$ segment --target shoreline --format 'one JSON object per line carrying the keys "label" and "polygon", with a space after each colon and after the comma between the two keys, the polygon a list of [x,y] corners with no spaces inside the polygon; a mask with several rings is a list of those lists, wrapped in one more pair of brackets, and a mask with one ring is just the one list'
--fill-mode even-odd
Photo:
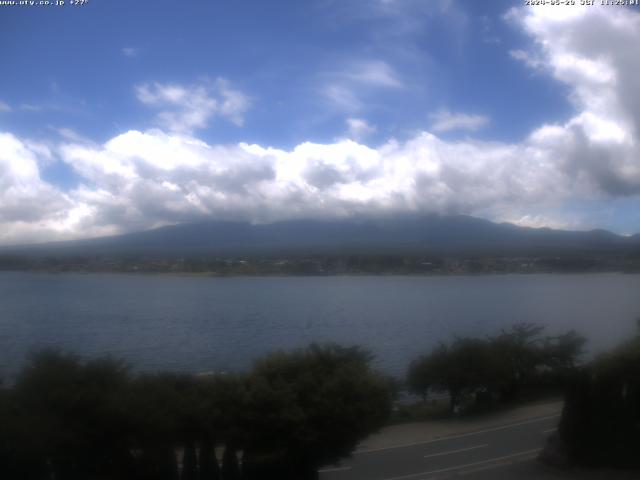
{"label": "shoreline", "polygon": [[199,272],[177,271],[173,272],[153,271],[120,271],[98,270],[46,270],[24,269],[7,269],[0,270],[0,274],[5,273],[15,274],[26,273],[48,275],[63,275],[67,274],[82,275],[114,275],[145,277],[168,277],[203,278],[339,278],[352,277],[356,278],[371,277],[440,278],[454,277],[459,278],[503,277],[510,276],[521,276],[552,275],[564,276],[581,275],[640,275],[640,270],[627,271],[623,270],[575,271],[543,271],[483,272],[479,273],[461,272],[417,273],[393,272],[355,272],[316,274],[308,273],[221,273],[213,271],[207,272]]}

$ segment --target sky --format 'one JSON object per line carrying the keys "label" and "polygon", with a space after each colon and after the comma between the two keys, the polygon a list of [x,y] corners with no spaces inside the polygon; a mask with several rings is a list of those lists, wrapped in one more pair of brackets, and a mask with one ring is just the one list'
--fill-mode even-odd
{"label": "sky", "polygon": [[407,213],[467,214],[526,226],[577,229],[605,228],[621,234],[640,233],[640,7],[595,4],[590,6],[525,6],[523,1],[429,0],[192,0],[181,2],[158,0],[92,0],[61,5],[0,2],[0,245],[102,236],[207,219],[248,221],[258,223],[304,218],[332,219]]}

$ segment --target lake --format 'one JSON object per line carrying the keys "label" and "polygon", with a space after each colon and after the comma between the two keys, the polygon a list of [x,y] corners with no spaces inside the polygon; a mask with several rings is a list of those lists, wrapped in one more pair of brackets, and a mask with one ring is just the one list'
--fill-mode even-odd
{"label": "lake", "polygon": [[456,334],[493,334],[515,322],[535,322],[548,325],[549,334],[574,329],[588,337],[591,354],[611,347],[636,332],[636,318],[640,317],[640,275],[610,274],[572,275],[561,274],[422,277],[418,276],[286,277],[235,277],[231,278],[102,274],[52,274],[0,271],[0,376],[6,376],[20,368],[30,350],[56,346],[86,356],[109,354],[125,359],[137,370],[214,371],[236,371],[248,368],[254,359],[272,350],[299,347],[314,341],[365,345],[376,355],[375,366],[389,373],[402,376],[410,360]]}

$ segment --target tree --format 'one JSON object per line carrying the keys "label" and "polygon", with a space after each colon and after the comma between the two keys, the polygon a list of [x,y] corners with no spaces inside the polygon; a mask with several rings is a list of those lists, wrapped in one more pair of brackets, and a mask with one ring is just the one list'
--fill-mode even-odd
{"label": "tree", "polygon": [[[37,353],[19,375],[13,388],[0,390],[0,475],[27,480],[57,479],[62,480],[98,479],[103,480],[179,480],[176,451],[184,450],[182,480],[231,480],[241,478],[237,453],[243,450],[244,477],[281,480],[315,478],[318,466],[335,461],[350,453],[361,439],[384,423],[390,410],[389,381],[369,368],[370,355],[360,349],[334,346],[313,346],[296,352],[275,354],[258,362],[250,376],[220,375],[205,377],[168,373],[132,376],[125,364],[108,358],[84,361],[73,355],[50,351]],[[215,439],[226,445],[222,471],[215,460]]]}
{"label": "tree", "polygon": [[107,358],[82,363],[78,357],[54,351],[44,351],[32,356],[28,364],[17,378],[14,392],[21,431],[29,435],[22,447],[22,452],[37,465],[48,465],[52,475],[59,479],[92,478],[99,474],[106,478],[127,478],[132,459],[127,443],[130,423],[122,402],[129,380],[127,367],[121,362]]}
{"label": "tree", "polygon": [[567,372],[574,369],[586,340],[573,331],[554,337],[542,337],[543,326],[527,323],[513,325],[509,330],[503,330],[498,336],[486,338],[457,337],[450,344],[442,343],[429,353],[412,362],[407,372],[407,383],[411,391],[421,395],[425,398],[430,390],[447,392],[450,397],[451,412],[455,411],[463,398],[469,396],[475,399],[476,407],[480,398],[490,402],[498,398],[507,401],[514,400],[524,386],[532,384],[540,375],[543,370],[557,379],[563,379]]}
{"label": "tree", "polygon": [[447,392],[450,398],[450,406],[452,413],[461,402],[463,397],[471,395],[476,397],[481,393],[490,393],[495,392],[499,389],[504,373],[504,368],[488,340],[463,337],[458,337],[449,345],[441,344],[428,355],[421,358],[410,366],[408,380],[411,390],[417,393],[429,389]]}
{"label": "tree", "polygon": [[543,340],[540,335],[546,327],[530,323],[517,323],[508,330],[504,330],[496,337],[491,340],[493,347],[505,368],[505,374],[502,384],[502,397],[506,400],[512,400],[516,398],[521,389],[531,378],[534,374],[538,365],[542,363],[543,357],[541,347]]}
{"label": "tree", "polygon": [[438,388],[440,377],[438,370],[438,365],[442,362],[442,358],[446,353],[446,346],[441,345],[439,350],[437,349],[429,355],[424,355],[412,361],[409,367],[407,375],[407,384],[409,391],[422,397],[423,403],[427,400],[430,390]]}
{"label": "tree", "polygon": [[246,408],[245,430],[249,433],[244,450],[249,464],[257,469],[260,464],[268,467],[271,472],[279,472],[279,478],[300,480],[317,477],[317,469],[322,465],[336,462],[351,453],[359,441],[382,426],[390,413],[391,397],[386,379],[372,370],[369,365],[371,357],[367,352],[356,347],[347,348],[334,345],[313,345],[307,349],[270,355],[257,363],[248,382],[249,399]]}
{"label": "tree", "polygon": [[192,478],[195,474],[195,443],[201,432],[201,422],[202,414],[198,384],[193,376],[184,374],[161,373],[140,376],[133,381],[128,393],[127,409],[134,420],[133,433],[130,446],[141,453],[137,464],[143,478],[177,478],[176,452],[177,448],[185,448],[186,478]]}
{"label": "tree", "polygon": [[576,362],[583,353],[587,339],[572,330],[564,334],[553,337],[546,337],[542,349],[543,361],[548,368],[558,370],[572,369],[576,367]]}
{"label": "tree", "polygon": [[621,345],[612,352],[603,355],[589,365],[581,369],[574,375],[565,400],[565,405],[559,427],[559,433],[567,448],[569,459],[575,462],[594,465],[611,466],[636,467],[640,466],[640,458],[637,454],[640,450],[640,334],[633,339]]}
{"label": "tree", "polygon": [[216,439],[223,444],[227,442],[239,444],[244,435],[243,419],[245,415],[245,408],[247,401],[247,383],[244,375],[228,374],[206,375],[198,379],[199,398],[200,402],[199,426],[201,430],[201,442],[211,442]]}

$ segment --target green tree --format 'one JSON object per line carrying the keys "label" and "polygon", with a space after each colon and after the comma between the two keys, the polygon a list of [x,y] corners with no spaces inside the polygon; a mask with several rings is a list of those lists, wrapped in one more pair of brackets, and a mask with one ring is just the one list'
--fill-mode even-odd
{"label": "green tree", "polygon": [[425,398],[430,390],[447,392],[450,397],[451,410],[454,411],[465,396],[474,398],[477,407],[480,399],[489,403],[498,398],[507,401],[514,400],[525,386],[532,386],[544,373],[547,380],[562,383],[568,373],[575,367],[586,340],[573,331],[554,337],[542,337],[543,326],[527,323],[520,323],[494,337],[484,338],[457,337],[449,344],[442,343],[429,353],[412,362],[407,373],[407,384],[411,391]]}
{"label": "green tree", "polygon": [[488,340],[463,337],[455,339],[450,345],[441,344],[428,355],[422,357],[411,364],[408,374],[408,383],[413,392],[422,394],[429,389],[449,393],[451,411],[454,412],[465,396],[472,396],[476,397],[481,393],[491,394],[499,389],[504,373],[504,368]]}
{"label": "green tree", "polygon": [[142,452],[137,462],[142,478],[177,478],[176,449],[185,448],[186,466],[186,476],[193,475],[192,469],[195,469],[195,442],[200,438],[202,430],[201,424],[202,412],[198,382],[193,376],[185,374],[162,373],[140,376],[133,381],[128,395],[128,410],[134,420],[134,434],[131,445],[136,450]]}
{"label": "green tree", "polygon": [[240,442],[244,435],[243,422],[247,400],[247,384],[245,376],[233,374],[217,374],[198,378],[200,419],[199,424],[203,434],[201,442],[207,441],[212,442],[215,438],[222,444],[228,442],[236,444]]}
{"label": "green tree", "polygon": [[606,466],[615,466],[636,467],[640,466],[640,390],[640,334],[609,353],[603,355],[573,375],[571,384],[566,396],[564,409],[559,428],[559,433],[566,445],[570,460],[581,463]]}
{"label": "green tree", "polygon": [[583,354],[586,342],[586,338],[580,335],[576,331],[572,330],[564,334],[553,337],[549,337],[545,338],[542,350],[543,363],[549,368],[555,370],[561,370],[572,369],[577,366],[577,362]]}
{"label": "green tree", "polygon": [[534,375],[538,366],[543,362],[542,345],[544,341],[541,334],[546,327],[530,323],[517,323],[508,330],[503,330],[497,337],[490,339],[500,361],[505,368],[505,374],[502,380],[502,397],[506,400],[512,400],[517,397],[522,387],[528,383]]}
{"label": "green tree", "polygon": [[[246,406],[245,428],[249,435],[244,449],[248,464],[257,469],[260,464],[272,474],[278,473],[280,479],[298,479],[316,478],[318,466],[335,462],[351,453],[359,441],[382,426],[390,414],[391,396],[386,379],[372,370],[369,365],[372,356],[357,347],[348,348],[332,345],[313,345],[307,349],[270,355],[257,363],[248,382],[248,402]],[[273,478],[263,473],[260,478]]]}
{"label": "green tree", "polygon": [[128,368],[121,362],[107,358],[90,361],[83,364],[77,357],[53,351],[46,351],[35,354],[18,377],[14,388],[21,430],[30,435],[22,445],[22,454],[30,457],[35,464],[45,464],[54,471],[50,473],[60,480],[79,478],[93,478],[101,474],[105,478],[127,478],[132,458],[126,442],[131,428],[122,400],[129,383]]}

